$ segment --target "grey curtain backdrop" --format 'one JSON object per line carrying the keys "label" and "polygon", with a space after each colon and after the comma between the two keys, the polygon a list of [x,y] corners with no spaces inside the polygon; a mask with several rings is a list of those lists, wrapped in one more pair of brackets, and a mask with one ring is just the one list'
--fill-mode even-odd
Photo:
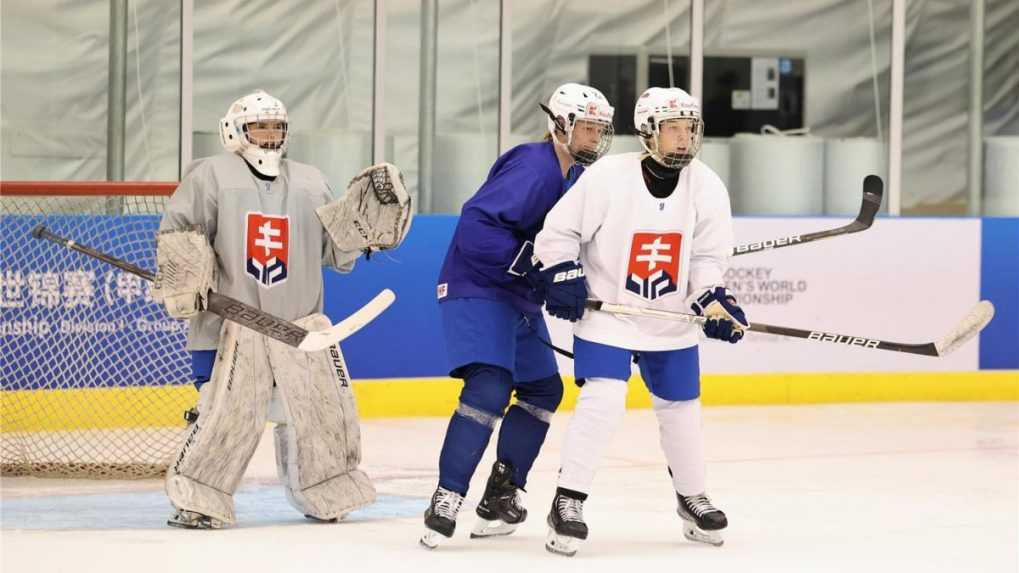
{"label": "grey curtain backdrop", "polygon": [[[289,107],[298,152],[321,164],[335,158],[337,167],[322,166],[338,186],[370,157],[373,4],[370,0],[283,2],[264,0],[194,2],[194,126],[197,151],[213,146],[216,122],[233,99],[259,86],[281,98]],[[0,6],[0,114],[2,129],[2,179],[101,180],[105,175],[109,3],[96,0],[5,0]],[[801,53],[807,62],[806,124],[822,137],[877,137],[878,119],[887,138],[891,1],[885,0],[821,0],[802,2],[716,0],[705,2],[705,53]],[[513,130],[516,139],[541,137],[545,124],[535,106],[561,81],[585,81],[589,52],[625,53],[642,48],[664,53],[667,23],[674,54],[688,53],[688,4],[677,0],[630,0],[607,3],[570,0],[518,0],[513,3]],[[965,199],[969,80],[969,3],[963,0],[910,0],[907,7],[903,207]],[[177,178],[180,13],[177,1],[133,0],[129,2],[127,104],[127,179],[170,180]],[[436,133],[441,137],[464,137],[484,145],[464,161],[488,165],[495,157],[498,83],[498,3],[490,0],[439,0]],[[387,4],[385,110],[388,155],[415,178],[417,155],[420,31],[420,3],[415,0],[388,0]],[[987,0],[983,118],[985,136],[1019,133],[1019,1]],[[877,73],[881,118],[876,115],[872,80]],[[874,28],[874,55],[870,43],[871,21]]]}

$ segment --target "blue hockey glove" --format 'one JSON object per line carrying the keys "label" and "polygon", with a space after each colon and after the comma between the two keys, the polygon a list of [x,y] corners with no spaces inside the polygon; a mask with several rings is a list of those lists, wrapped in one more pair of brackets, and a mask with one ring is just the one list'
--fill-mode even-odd
{"label": "blue hockey glove", "polygon": [[546,308],[552,316],[575,322],[583,316],[588,293],[583,268],[579,262],[573,261],[567,261],[553,266],[547,269],[539,269],[538,274],[546,289]]}
{"label": "blue hockey glove", "polygon": [[530,241],[525,241],[516,255],[507,272],[511,275],[523,277],[528,283],[539,295],[542,301],[544,299],[547,285],[543,282],[541,277],[540,272],[542,266],[540,261],[533,254],[534,244]]}
{"label": "blue hockey glove", "polygon": [[699,316],[703,316],[708,319],[703,326],[704,333],[707,337],[735,343],[743,338],[745,330],[749,324],[742,309],[738,306],[735,298],[722,286],[706,289],[690,307]]}

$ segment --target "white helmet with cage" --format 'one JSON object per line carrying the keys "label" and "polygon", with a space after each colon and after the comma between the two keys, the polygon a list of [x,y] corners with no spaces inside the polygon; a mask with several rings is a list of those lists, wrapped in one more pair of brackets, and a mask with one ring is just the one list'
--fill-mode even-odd
{"label": "white helmet with cage", "polygon": [[287,146],[288,118],[286,109],[281,101],[261,89],[234,101],[220,122],[221,143],[227,151],[238,153],[255,169],[264,175],[272,177],[279,175],[280,162]]}
{"label": "white helmet with cage", "polygon": [[[698,101],[682,89],[653,87],[645,91],[637,101],[634,112],[634,124],[643,147],[658,163],[668,168],[679,169],[689,164],[698,153],[702,142],[704,126]],[[678,122],[684,128],[682,134],[670,149],[662,149],[661,126],[667,122]]]}
{"label": "white helmet with cage", "polygon": [[[589,165],[605,154],[611,146],[613,134],[613,121],[614,109],[600,91],[592,87],[575,83],[567,83],[558,87],[551,96],[547,106],[540,106],[548,115],[548,129],[555,143],[568,151],[575,161],[583,165]],[[586,127],[594,128],[594,136],[583,141],[573,135],[579,121]]]}

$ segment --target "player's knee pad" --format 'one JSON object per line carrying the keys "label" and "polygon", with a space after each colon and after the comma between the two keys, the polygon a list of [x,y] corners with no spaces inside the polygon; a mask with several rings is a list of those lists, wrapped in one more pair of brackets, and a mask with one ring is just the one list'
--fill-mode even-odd
{"label": "player's knee pad", "polygon": [[461,392],[456,414],[485,426],[492,428],[503,414],[509,402],[513,384],[512,375],[508,370],[497,366],[482,364],[472,364],[465,368],[464,386]]}
{"label": "player's knee pad", "polygon": [[517,406],[524,410],[536,418],[546,423],[551,422],[551,417],[560,405],[563,395],[563,384],[559,373],[546,378],[518,385],[516,389]]}
{"label": "player's knee pad", "polygon": [[[361,458],[360,422],[345,361],[338,345],[319,352],[307,353],[273,340],[267,340],[268,354],[276,384],[275,398],[270,408],[270,419],[277,423],[274,434],[278,474],[284,485],[288,499],[293,506],[306,515],[325,520],[335,519],[375,501],[376,492],[368,476],[358,468]],[[330,326],[328,318],[321,314],[316,314],[294,322],[312,331]]]}
{"label": "player's knee pad", "polygon": [[[701,424],[701,402],[699,398],[688,400],[667,400],[651,395],[652,408],[656,415],[662,432],[663,442],[667,439],[666,434],[673,433],[689,433],[695,429],[699,432]],[[678,434],[674,437],[682,437]]]}
{"label": "player's knee pad", "polygon": [[571,422],[583,427],[592,435],[602,436],[603,440],[607,442],[617,429],[625,416],[627,385],[626,381],[606,378],[587,378],[578,396],[574,418]]}
{"label": "player's knee pad", "polygon": [[197,419],[187,430],[183,444],[167,472],[166,483],[167,494],[175,508],[199,513],[229,524],[236,522],[232,496],[262,435],[272,388],[272,380],[263,337],[232,322],[224,322],[217,356],[210,381],[201,387]]}
{"label": "player's knee pad", "polygon": [[628,388],[627,381],[607,378],[587,378],[578,396],[577,406],[578,410],[582,408],[598,414],[600,418],[617,417],[621,418],[625,413],[626,394]]}

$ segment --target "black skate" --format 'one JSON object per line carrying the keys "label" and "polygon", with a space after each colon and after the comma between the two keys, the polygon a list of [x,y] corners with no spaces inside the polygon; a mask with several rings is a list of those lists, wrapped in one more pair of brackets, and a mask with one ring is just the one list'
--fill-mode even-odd
{"label": "black skate", "polygon": [[688,540],[711,544],[715,546],[721,546],[723,542],[720,531],[727,527],[727,519],[724,513],[713,505],[708,497],[703,494],[692,496],[683,496],[677,493],[678,502],[677,513],[684,523],[684,535]]}
{"label": "black skate", "polygon": [[483,498],[477,507],[476,512],[479,518],[471,534],[471,538],[476,538],[507,535],[511,534],[527,518],[527,511],[521,504],[521,490],[511,482],[512,470],[512,464],[501,461],[495,461],[492,471],[487,483]]}
{"label": "black skate", "polygon": [[550,528],[546,538],[546,549],[550,552],[568,556],[575,555],[582,541],[588,537],[588,528],[583,519],[583,504],[585,500],[565,495],[559,489],[554,499],[547,521]]}
{"label": "black skate", "polygon": [[439,487],[432,496],[430,505],[424,513],[425,532],[419,541],[425,548],[434,549],[446,538],[451,538],[455,530],[457,515],[463,502],[463,496],[458,493]]}
{"label": "black skate", "polygon": [[195,512],[181,509],[178,509],[167,521],[167,525],[187,529],[220,529],[224,527],[224,523],[218,519]]}

